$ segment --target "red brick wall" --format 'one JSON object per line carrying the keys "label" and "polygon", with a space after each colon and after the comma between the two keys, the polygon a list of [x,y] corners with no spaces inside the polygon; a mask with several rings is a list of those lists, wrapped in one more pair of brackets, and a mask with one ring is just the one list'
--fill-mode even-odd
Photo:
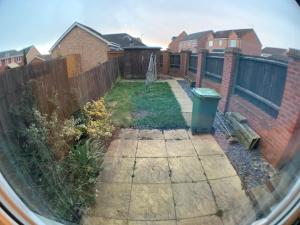
{"label": "red brick wall", "polygon": [[214,89],[218,92],[220,93],[221,89],[221,84],[219,83],[214,82],[208,79],[203,79],[202,83],[202,87],[205,87]]}
{"label": "red brick wall", "polygon": [[172,42],[168,45],[168,49],[170,52],[174,52],[175,53],[179,52],[179,44],[184,38],[185,37],[187,36],[186,32],[182,31],[184,32],[182,32],[177,36],[175,40],[171,41]]}
{"label": "red brick wall", "polygon": [[300,128],[299,124],[300,118],[300,93],[299,89],[300,83],[300,59],[290,58],[288,65],[286,82],[282,101],[277,118],[273,118],[251,103],[241,97],[234,95],[230,99],[228,111],[235,111],[239,112],[247,118],[249,124],[261,137],[260,148],[264,156],[269,162],[275,166],[279,166],[287,160],[291,158],[295,152],[299,149],[300,143],[297,139],[299,139],[299,130]]}
{"label": "red brick wall", "polygon": [[232,91],[233,78],[236,62],[236,57],[239,51],[238,49],[234,48],[227,48],[225,52],[224,59],[223,72],[222,79],[222,83],[220,91],[222,98],[219,103],[219,109],[223,112],[227,111],[227,104],[229,100],[230,96],[230,94]]}
{"label": "red brick wall", "polygon": [[253,32],[248,32],[248,33],[242,36],[240,45],[241,51],[244,54],[251,55],[255,55],[260,56],[261,54],[261,50],[262,46],[255,33]]}

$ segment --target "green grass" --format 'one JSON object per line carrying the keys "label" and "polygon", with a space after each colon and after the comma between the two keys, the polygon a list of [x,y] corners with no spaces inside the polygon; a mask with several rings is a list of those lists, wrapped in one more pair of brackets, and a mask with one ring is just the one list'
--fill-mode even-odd
{"label": "green grass", "polygon": [[105,95],[105,102],[107,107],[112,113],[112,117],[113,121],[117,126],[122,127],[149,128],[171,129],[172,128],[187,128],[186,124],[180,110],[180,107],[167,82],[159,83],[154,83],[146,88],[144,82],[118,82],[112,90]]}

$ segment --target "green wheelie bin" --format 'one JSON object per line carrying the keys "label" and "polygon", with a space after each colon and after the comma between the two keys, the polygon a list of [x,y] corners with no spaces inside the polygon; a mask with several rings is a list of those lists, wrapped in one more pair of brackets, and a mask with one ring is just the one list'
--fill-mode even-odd
{"label": "green wheelie bin", "polygon": [[213,89],[207,88],[194,88],[192,89],[193,97],[192,118],[191,127],[192,134],[201,133],[211,132],[215,116],[217,109],[218,103],[221,98],[220,94]]}

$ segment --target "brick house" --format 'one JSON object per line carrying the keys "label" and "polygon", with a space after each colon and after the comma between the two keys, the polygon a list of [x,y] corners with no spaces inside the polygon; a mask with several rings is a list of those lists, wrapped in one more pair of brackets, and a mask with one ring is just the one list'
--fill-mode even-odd
{"label": "brick house", "polygon": [[173,52],[179,52],[179,44],[187,35],[188,34],[184,31],[183,31],[177,36],[172,37],[171,43],[168,46],[168,51]]}
{"label": "brick house", "polygon": [[140,39],[131,36],[125,33],[117,34],[110,34],[104,35],[89,27],[85,25],[75,22],[69,27],[55,43],[50,50],[52,59],[53,58],[75,54],[79,54],[81,58],[81,67],[84,72],[96,66],[97,64],[102,63],[108,60],[108,52],[113,51],[120,51],[123,47],[132,46],[145,46]]}
{"label": "brick house", "polygon": [[17,63],[18,66],[24,65],[24,56],[25,54],[27,63],[29,63],[33,60],[35,56],[40,55],[40,52],[36,49],[34,45],[33,45],[26,48],[19,50],[11,50],[0,52],[0,71],[4,70],[6,68],[11,68],[10,65],[11,63],[15,69]]}
{"label": "brick house", "polygon": [[210,30],[208,31],[206,31],[194,33],[187,35],[179,44],[179,52],[184,51],[190,51],[194,53],[198,52],[199,49],[204,48],[206,47],[207,41],[208,36],[214,32]]}
{"label": "brick house", "polygon": [[211,52],[224,52],[224,49],[230,47],[236,47],[240,49],[241,49],[241,53],[249,55],[256,55],[260,56],[261,52],[262,45],[258,37],[253,29],[238,29],[234,30],[230,30],[218,31],[211,33],[208,37],[206,48]]}
{"label": "brick house", "polygon": [[186,50],[195,53],[204,48],[209,50],[209,52],[213,52],[224,53],[224,49],[231,47],[236,47],[240,48],[243,54],[254,55],[260,55],[261,51],[262,45],[258,37],[253,29],[237,29],[233,30],[216,31],[216,32],[210,30],[196,33],[193,33],[186,36],[180,41],[176,42],[171,42],[173,49],[178,49],[177,53]]}

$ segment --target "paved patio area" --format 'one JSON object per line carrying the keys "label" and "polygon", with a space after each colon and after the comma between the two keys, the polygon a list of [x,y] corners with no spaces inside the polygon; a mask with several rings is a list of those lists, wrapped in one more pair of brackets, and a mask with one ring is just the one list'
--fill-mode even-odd
{"label": "paved patio area", "polygon": [[87,213],[82,220],[83,224],[96,225],[183,225],[214,225],[241,224],[242,218],[247,224],[254,219],[254,213],[249,200],[242,188],[240,180],[235,171],[219,146],[211,135],[192,136],[190,132],[185,130],[169,130],[165,131],[155,130],[145,130],[123,129],[111,144],[105,156],[102,173],[97,186],[97,197],[95,207]]}

